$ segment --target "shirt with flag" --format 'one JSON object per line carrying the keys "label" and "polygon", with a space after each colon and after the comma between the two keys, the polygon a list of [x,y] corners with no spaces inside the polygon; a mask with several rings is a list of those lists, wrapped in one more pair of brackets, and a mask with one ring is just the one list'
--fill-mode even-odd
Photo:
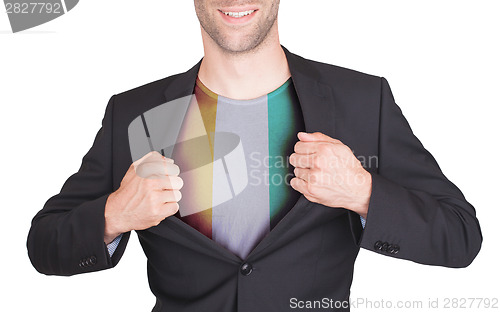
{"label": "shirt with flag", "polygon": [[[215,205],[217,185],[222,177],[216,175],[214,169],[209,167],[203,174],[185,177],[179,206],[188,205],[209,208],[181,217],[183,221],[235,254],[244,259],[258,243],[281,219],[293,206],[301,195],[288,184],[293,176],[293,168],[287,161],[297,140],[297,133],[304,130],[304,123],[299,103],[291,78],[278,88],[266,95],[251,100],[235,100],[218,95],[207,88],[198,77],[196,82],[193,99],[188,109],[177,141],[181,142],[197,135],[205,134],[212,157],[218,158],[219,151],[228,149],[219,133],[231,133],[239,137],[244,154],[244,164],[232,164],[232,166],[246,166],[246,177],[230,177],[245,180],[246,186],[241,192],[221,203],[219,199]],[[172,157],[181,170],[193,167],[191,164],[200,153],[193,154],[188,145],[183,149],[180,144],[174,151]]]}

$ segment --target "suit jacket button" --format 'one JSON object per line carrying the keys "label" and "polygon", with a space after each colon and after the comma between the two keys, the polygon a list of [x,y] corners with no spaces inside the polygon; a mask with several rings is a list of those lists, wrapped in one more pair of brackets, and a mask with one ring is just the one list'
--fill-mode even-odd
{"label": "suit jacket button", "polygon": [[381,241],[377,241],[374,245],[374,249],[377,250],[381,250],[382,246],[382,242]]}
{"label": "suit jacket button", "polygon": [[95,256],[91,256],[89,259],[90,266],[91,265],[95,265],[97,261],[97,260]]}
{"label": "suit jacket button", "polygon": [[389,244],[387,249],[388,253],[393,254],[394,252],[394,245],[390,244]]}
{"label": "suit jacket button", "polygon": [[81,267],[83,267],[84,268],[88,266],[88,264],[86,260],[88,259],[83,259],[80,261]]}
{"label": "suit jacket button", "polygon": [[394,245],[393,248],[393,254],[397,254],[399,252],[400,248],[398,245]]}
{"label": "suit jacket button", "polygon": [[385,252],[387,251],[389,244],[386,242],[384,242],[381,247],[381,250]]}
{"label": "suit jacket button", "polygon": [[249,263],[245,263],[240,267],[240,271],[242,275],[247,276],[251,274],[253,270],[253,268],[251,264]]}

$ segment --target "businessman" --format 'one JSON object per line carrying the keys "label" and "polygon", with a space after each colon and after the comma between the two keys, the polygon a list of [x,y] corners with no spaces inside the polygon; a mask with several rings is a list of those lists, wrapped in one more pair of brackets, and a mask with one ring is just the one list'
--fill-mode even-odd
{"label": "businessman", "polygon": [[[148,276],[151,289],[157,299],[153,311],[287,311],[296,309],[297,301],[314,303],[313,309],[347,311],[354,263],[360,247],[388,256],[424,264],[457,267],[467,267],[479,252],[482,240],[481,230],[472,205],[467,202],[458,188],[444,176],[435,160],[414,135],[394,100],[388,82],[383,78],[305,59],[292,53],[280,44],[277,21],[279,0],[258,1],[194,0],[201,29],[205,57],[188,71],[113,96],[107,105],[101,127],[79,170],[66,181],[60,193],[50,198],[33,220],[27,242],[29,257],[37,271],[50,275],[71,275],[112,268],[120,261],[132,230],[136,231],[148,261]],[[174,147],[165,145],[165,138],[174,135]]]}

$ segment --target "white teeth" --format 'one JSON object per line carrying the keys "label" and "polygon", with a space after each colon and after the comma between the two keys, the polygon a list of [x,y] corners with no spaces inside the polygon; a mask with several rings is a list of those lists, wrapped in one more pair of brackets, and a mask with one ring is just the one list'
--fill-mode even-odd
{"label": "white teeth", "polygon": [[222,12],[226,15],[229,16],[236,18],[240,18],[244,16],[246,16],[253,13],[256,10],[247,10],[249,11],[237,12]]}

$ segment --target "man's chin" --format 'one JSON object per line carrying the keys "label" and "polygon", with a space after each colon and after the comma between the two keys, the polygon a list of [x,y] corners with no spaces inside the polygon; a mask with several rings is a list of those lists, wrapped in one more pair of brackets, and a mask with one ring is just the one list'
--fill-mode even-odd
{"label": "man's chin", "polygon": [[232,54],[245,54],[253,52],[257,50],[262,45],[263,41],[261,40],[247,40],[239,38],[228,38],[230,39],[220,42],[215,42],[225,53]]}

